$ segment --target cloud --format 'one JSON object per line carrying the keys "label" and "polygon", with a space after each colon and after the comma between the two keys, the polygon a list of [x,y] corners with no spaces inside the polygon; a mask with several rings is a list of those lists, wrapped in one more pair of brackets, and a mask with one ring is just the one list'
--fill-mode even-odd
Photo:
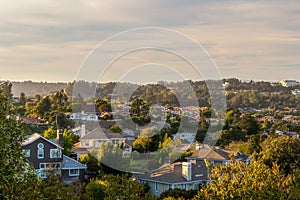
{"label": "cloud", "polygon": [[[0,63],[1,77],[8,79],[24,79],[62,81],[69,81],[73,80],[83,59],[94,46],[108,37],[121,31],[137,27],[150,26],[166,27],[180,31],[193,38],[204,46],[217,64],[224,76],[263,79],[268,74],[268,79],[279,80],[287,77],[287,69],[299,78],[300,28],[300,2],[294,1],[243,1],[195,1],[165,0],[125,1],[67,0],[63,1],[55,0],[29,0],[25,2],[18,0],[14,1],[2,0],[0,11]],[[108,51],[114,52],[119,46],[112,46]],[[266,70],[272,66],[272,73]]]}

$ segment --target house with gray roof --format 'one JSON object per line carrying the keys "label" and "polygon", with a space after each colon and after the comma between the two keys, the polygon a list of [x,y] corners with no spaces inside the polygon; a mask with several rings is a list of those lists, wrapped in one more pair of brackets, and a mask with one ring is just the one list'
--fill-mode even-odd
{"label": "house with gray roof", "polygon": [[[190,157],[186,157],[187,162],[181,162],[166,164],[159,168],[149,173],[140,174],[138,173],[134,174],[134,177],[141,183],[150,185],[150,192],[154,195],[158,196],[163,192],[169,189],[174,189],[176,188],[188,190],[195,189],[199,189],[201,184],[205,184],[210,181],[209,174],[211,169],[214,165],[221,164],[226,165],[230,164],[230,160],[233,159],[237,162],[243,162],[247,164],[250,162],[249,156],[244,154],[227,149],[206,145],[201,145],[197,144],[193,153]],[[206,161],[210,161],[210,169],[206,165]]]}
{"label": "house with gray roof", "polygon": [[205,184],[210,180],[208,176],[208,169],[206,166],[204,161],[190,161],[188,162],[181,162],[169,164],[166,164],[150,173],[140,174],[134,174],[134,176],[140,183],[149,185],[151,194],[158,196],[163,192],[170,189],[175,189],[177,188],[186,190],[199,189],[201,184]]}
{"label": "house with gray roof", "polygon": [[58,174],[62,179],[65,183],[69,184],[77,180],[83,180],[85,171],[87,167],[86,166],[67,156],[63,155],[62,134],[58,132],[57,136],[58,140],[50,140],[36,133],[27,137],[23,143],[22,142],[21,150],[25,155],[36,171],[37,175],[41,178],[45,178],[52,174]]}
{"label": "house with gray roof", "polygon": [[204,161],[205,160],[209,160],[212,165],[217,164],[224,164],[228,165],[230,162],[231,158],[238,162],[243,162],[247,165],[250,161],[250,159],[249,155],[244,154],[240,152],[234,151],[229,149],[221,148],[216,146],[212,146],[205,144],[204,145],[196,144],[195,150],[191,156],[186,158],[188,161],[191,160],[200,160]]}
{"label": "house with gray roof", "polygon": [[114,133],[107,129],[99,127],[97,127],[91,131],[86,134],[82,135],[81,134],[80,142],[74,145],[76,146],[71,150],[77,155],[77,159],[78,158],[83,154],[89,153],[91,150],[100,148],[102,144],[110,144],[114,145],[125,144],[125,142],[126,138],[124,137],[119,133]]}

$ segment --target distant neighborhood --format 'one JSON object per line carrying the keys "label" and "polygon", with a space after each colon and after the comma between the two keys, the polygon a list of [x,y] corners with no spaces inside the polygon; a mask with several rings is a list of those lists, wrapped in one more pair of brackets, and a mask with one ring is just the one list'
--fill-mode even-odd
{"label": "distant neighborhood", "polygon": [[[124,181],[131,181],[138,187],[147,188],[146,192],[141,192],[141,198],[161,198],[170,195],[175,191],[186,197],[191,194],[200,196],[210,192],[209,185],[221,180],[214,178],[219,169],[228,170],[233,166],[250,168],[258,163],[267,168],[276,164],[283,174],[290,174],[296,170],[300,169],[298,151],[300,128],[300,107],[299,100],[300,83],[295,80],[285,80],[275,83],[249,81],[245,82],[235,79],[225,79],[222,85],[227,102],[227,106],[223,111],[222,115],[217,114],[218,111],[211,108],[208,92],[203,82],[191,82],[196,91],[199,106],[181,106],[168,88],[168,84],[172,85],[172,90],[180,89],[180,83],[165,83],[165,86],[157,85],[147,85],[147,90],[137,90],[129,100],[123,99],[122,95],[112,95],[111,89],[114,84],[101,85],[104,95],[98,88],[94,98],[85,98],[86,94],[69,95],[70,85],[57,91],[44,95],[37,94],[29,96],[22,92],[19,96],[12,96],[11,91],[12,85],[8,83],[2,85],[7,97],[14,107],[16,112],[16,122],[21,123],[26,134],[25,138],[20,144],[20,151],[34,170],[38,178],[46,181],[55,175],[68,189],[72,187],[85,182],[88,189],[93,184],[99,186],[100,190],[107,194],[109,189],[104,183],[109,184],[108,176],[111,180],[120,178]],[[278,159],[270,152],[292,145],[296,146],[278,154],[282,158]],[[92,191],[81,194],[93,196],[97,191]],[[292,160],[285,160],[285,154],[294,156]]]}

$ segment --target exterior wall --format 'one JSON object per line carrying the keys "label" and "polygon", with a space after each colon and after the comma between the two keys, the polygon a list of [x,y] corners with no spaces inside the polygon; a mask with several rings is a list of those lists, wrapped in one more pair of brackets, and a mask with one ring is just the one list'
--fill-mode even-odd
{"label": "exterior wall", "polygon": [[[57,149],[57,146],[54,145],[41,138],[40,138],[35,141],[27,145],[21,147],[21,151],[24,149],[30,149],[30,157],[27,157],[28,161],[34,165],[32,166],[36,169],[37,169],[41,168],[39,166],[40,163],[47,163],[62,162],[62,157],[60,158],[50,158],[50,149]],[[37,153],[38,149],[37,145],[41,142],[44,146],[44,158],[38,158]]]}
{"label": "exterior wall", "polygon": [[[155,187],[155,182],[149,181],[139,181],[144,184],[148,184],[150,188],[150,193],[156,196],[159,196],[161,193],[170,189],[176,189],[176,188],[180,189],[191,190],[195,189],[199,189],[199,185],[202,184],[202,181],[199,181],[199,183],[195,183],[179,184],[171,184],[157,183],[158,189],[156,192]],[[203,183],[204,185],[204,182]]]}
{"label": "exterior wall", "polygon": [[167,184],[157,183],[158,187],[157,189],[159,190],[155,191],[155,182],[145,182],[149,185],[150,189],[150,193],[156,196],[158,196],[163,192],[169,189],[170,189],[171,185]]}
{"label": "exterior wall", "polygon": [[61,172],[61,176],[63,180],[68,180],[66,181],[74,180],[72,181],[79,180],[84,180],[85,173],[85,169],[79,169],[79,175],[77,176],[70,176],[69,173],[69,169],[62,169]]}

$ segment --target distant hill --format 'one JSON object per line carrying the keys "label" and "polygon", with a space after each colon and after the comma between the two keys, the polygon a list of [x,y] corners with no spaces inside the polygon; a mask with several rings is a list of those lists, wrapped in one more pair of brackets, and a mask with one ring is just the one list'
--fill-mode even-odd
{"label": "distant hill", "polygon": [[23,92],[24,92],[26,96],[36,96],[34,95],[39,94],[42,96],[65,88],[70,84],[68,83],[55,83],[39,82],[26,81],[22,82],[12,82],[12,92],[13,96],[19,97],[22,91]]}

